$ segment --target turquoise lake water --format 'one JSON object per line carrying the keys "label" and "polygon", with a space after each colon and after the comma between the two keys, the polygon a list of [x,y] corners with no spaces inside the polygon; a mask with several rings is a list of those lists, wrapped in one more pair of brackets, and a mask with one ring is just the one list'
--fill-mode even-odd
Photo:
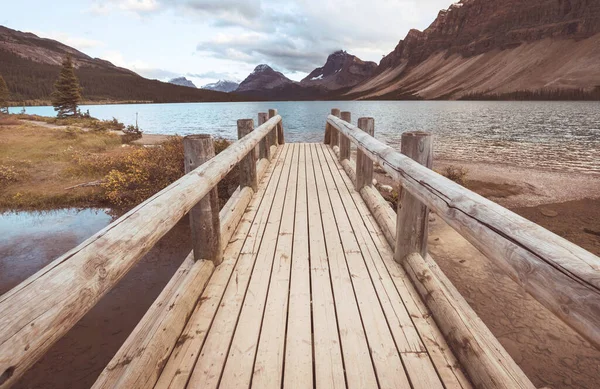
{"label": "turquoise lake water", "polygon": [[[258,113],[275,107],[282,116],[287,141],[322,142],[326,116],[332,107],[352,112],[352,122],[356,124],[357,117],[374,116],[376,137],[395,147],[399,145],[401,134],[406,131],[429,131],[434,134],[436,158],[513,164],[520,166],[555,170],[600,173],[600,102],[471,102],[439,101],[315,101],[306,102],[193,103],[171,104],[148,104],[81,106],[82,111],[89,110],[92,116],[102,119],[116,118],[126,124],[135,124],[137,112],[140,127],[147,133],[186,135],[196,133],[205,133],[233,139],[236,135],[236,120],[244,118],[256,118]],[[54,116],[53,107],[27,107],[27,113]],[[19,112],[19,108],[13,108],[11,112]]]}

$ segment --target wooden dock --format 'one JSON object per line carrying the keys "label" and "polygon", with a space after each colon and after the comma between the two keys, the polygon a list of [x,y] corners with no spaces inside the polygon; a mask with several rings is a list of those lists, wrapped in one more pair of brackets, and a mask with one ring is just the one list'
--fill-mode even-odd
{"label": "wooden dock", "polygon": [[[210,136],[186,137],[186,169],[191,172],[0,298],[0,388],[8,388],[91,308],[183,216],[190,211],[194,249],[98,379],[93,388],[473,388],[535,388],[426,252],[427,222],[431,208],[491,258],[505,261],[505,268],[540,301],[559,316],[596,346],[600,337],[599,298],[600,259],[578,247],[443,178],[427,168],[431,166],[431,135],[413,132],[403,136],[402,155],[373,138],[373,118],[360,118],[357,127],[350,124],[350,114],[333,110],[326,123],[325,143],[285,143],[282,119],[274,110],[260,115],[258,129],[248,120],[237,121],[240,140],[215,157]],[[401,207],[396,214],[371,185],[374,161],[402,184]],[[214,186],[236,165],[240,167],[241,185],[223,209],[216,207]],[[350,142],[357,146],[357,161],[351,161]]]}

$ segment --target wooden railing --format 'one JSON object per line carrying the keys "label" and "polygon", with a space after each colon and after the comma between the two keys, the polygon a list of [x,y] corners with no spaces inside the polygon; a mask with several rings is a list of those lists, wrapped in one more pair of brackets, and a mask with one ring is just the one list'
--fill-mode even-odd
{"label": "wooden railing", "polygon": [[[274,109],[260,116],[260,126],[254,129],[252,120],[238,120],[239,140],[215,157],[211,136],[194,136],[184,138],[186,175],[133,209],[74,249],[66,253],[8,292],[0,297],[0,388],[9,388],[58,340],[63,336],[172,228],[189,212],[192,226],[194,250],[183,263],[173,279],[161,294],[164,303],[178,301],[176,308],[181,316],[189,315],[204,286],[221,260],[222,242],[227,243],[240,220],[256,188],[256,180],[265,170],[278,144],[283,143],[283,129],[280,117]],[[165,343],[174,343],[179,333],[171,326],[182,325],[173,314],[163,319],[159,317],[162,313],[149,311],[144,318],[153,317],[152,321],[143,321],[134,331],[166,338]],[[243,172],[241,185],[221,211],[215,198],[215,186],[238,164]],[[261,158],[256,162],[254,150],[258,147]],[[144,337],[134,336],[130,339],[139,339]],[[155,331],[164,328],[159,334]]]}
{"label": "wooden railing", "polygon": [[[430,170],[432,159],[432,136],[426,133],[405,133],[402,137],[401,153],[374,138],[374,122],[372,118],[359,118],[357,127],[349,123],[350,114],[334,109],[326,122],[325,140],[336,152],[342,165],[352,179],[395,251],[395,260],[403,265],[431,310],[436,321],[476,386],[512,388],[531,387],[530,383],[510,358],[506,358],[506,352],[427,253],[428,212],[432,210],[502,269],[537,300],[595,346],[600,348],[600,258],[541,227]],[[377,190],[372,188],[373,162],[378,163],[389,176],[401,184],[402,191],[396,216]],[[349,142],[357,146],[357,162],[350,161]]]}

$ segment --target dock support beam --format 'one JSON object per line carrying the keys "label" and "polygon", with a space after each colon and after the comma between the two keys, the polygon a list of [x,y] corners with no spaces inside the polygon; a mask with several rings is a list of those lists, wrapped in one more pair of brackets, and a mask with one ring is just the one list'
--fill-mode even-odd
{"label": "dock support beam", "polygon": [[[428,227],[429,209],[414,196],[406,190],[402,190],[398,204],[396,230],[396,235],[395,258],[396,262],[402,263],[407,256],[414,253],[419,253],[424,259],[427,254]],[[433,156],[433,138],[430,133],[422,132],[408,132],[401,135],[401,153],[409,157],[424,166],[431,169]]]}
{"label": "dock support beam", "polygon": [[[330,133],[331,131],[330,138],[330,145],[333,149],[334,146],[338,146],[339,132],[335,127],[330,126]],[[341,114],[340,115],[340,110],[336,108],[335,108],[331,110],[331,115],[335,116],[339,118],[340,118]]]}
{"label": "dock support beam", "polygon": [[[344,160],[350,160],[350,139],[345,135],[338,132],[339,142],[339,158],[340,162]],[[351,113],[346,111],[341,112],[341,119],[351,124]]]}
{"label": "dock support beam", "polygon": [[[271,140],[270,145],[272,145],[276,146],[279,144],[283,144],[282,139],[278,139],[279,135],[280,123],[270,132],[269,136]],[[277,109],[269,109],[268,114],[268,118],[270,119],[278,115],[278,113]]]}
{"label": "dock support beam", "polygon": [[[192,237],[194,260],[211,260],[216,268],[222,261],[222,250],[220,229],[219,204],[218,189],[215,187],[190,210],[189,214]],[[209,135],[191,135],[184,137],[183,141],[184,149],[184,163],[186,175],[215,156],[213,138]]]}
{"label": "dock support beam", "polygon": [[[256,163],[254,152],[250,152],[240,161],[238,165],[240,181],[240,188],[249,187],[256,193],[258,186]],[[238,139],[241,139],[254,130],[254,124],[253,119],[241,119],[237,121]]]}
{"label": "dock support beam", "polygon": [[[269,134],[262,139],[259,144],[259,159],[265,158],[271,161],[270,145],[271,135]],[[268,119],[268,113],[258,113],[258,124],[259,126],[265,123]]]}
{"label": "dock support beam", "polygon": [[[361,189],[367,186],[371,186],[373,181],[373,161],[368,157],[359,149],[357,149],[356,160],[356,179],[355,181],[356,191],[360,192]],[[369,117],[358,118],[358,127],[369,135],[374,136],[374,118]]]}

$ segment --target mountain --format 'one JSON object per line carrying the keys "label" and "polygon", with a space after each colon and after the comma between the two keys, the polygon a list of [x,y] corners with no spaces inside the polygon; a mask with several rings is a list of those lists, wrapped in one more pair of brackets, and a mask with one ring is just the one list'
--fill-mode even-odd
{"label": "mountain", "polygon": [[390,99],[408,98],[425,99],[446,99],[498,97],[525,96],[568,96],[592,90],[600,85],[600,0],[463,0],[440,12],[434,22],[425,31],[411,30],[395,49],[380,62],[374,76],[358,85],[345,94],[345,98]]}
{"label": "mountain", "polygon": [[274,70],[269,66],[265,64],[262,64],[257,66],[251,74],[243,81],[239,85],[236,91],[239,93],[269,90],[281,87],[295,83],[286,77],[281,73]]}
{"label": "mountain", "polygon": [[72,56],[83,91],[84,100],[102,101],[187,102],[214,101],[237,101],[242,98],[235,95],[174,85],[144,78],[129,70],[115,66],[107,61],[91,57],[73,48],[56,41],[42,38],[30,33],[26,33],[0,26],[0,73],[8,84],[12,100],[21,102],[27,100],[49,100],[55,82],[58,77],[62,60],[67,54]]}
{"label": "mountain", "polygon": [[171,84],[188,87],[192,88],[196,88],[195,84],[191,81],[184,77],[177,77],[179,78],[174,78],[169,81],[170,85]]}
{"label": "mountain", "polygon": [[209,90],[224,92],[228,92],[227,93],[236,91],[239,85],[239,83],[233,81],[225,80],[219,80],[218,82],[205,85],[201,87],[202,89]]}
{"label": "mountain", "polygon": [[334,90],[352,87],[373,75],[377,67],[376,63],[363,61],[357,57],[341,50],[335,52],[328,57],[324,66],[316,69],[301,81],[301,84],[305,86],[314,86],[321,87],[328,90]]}

